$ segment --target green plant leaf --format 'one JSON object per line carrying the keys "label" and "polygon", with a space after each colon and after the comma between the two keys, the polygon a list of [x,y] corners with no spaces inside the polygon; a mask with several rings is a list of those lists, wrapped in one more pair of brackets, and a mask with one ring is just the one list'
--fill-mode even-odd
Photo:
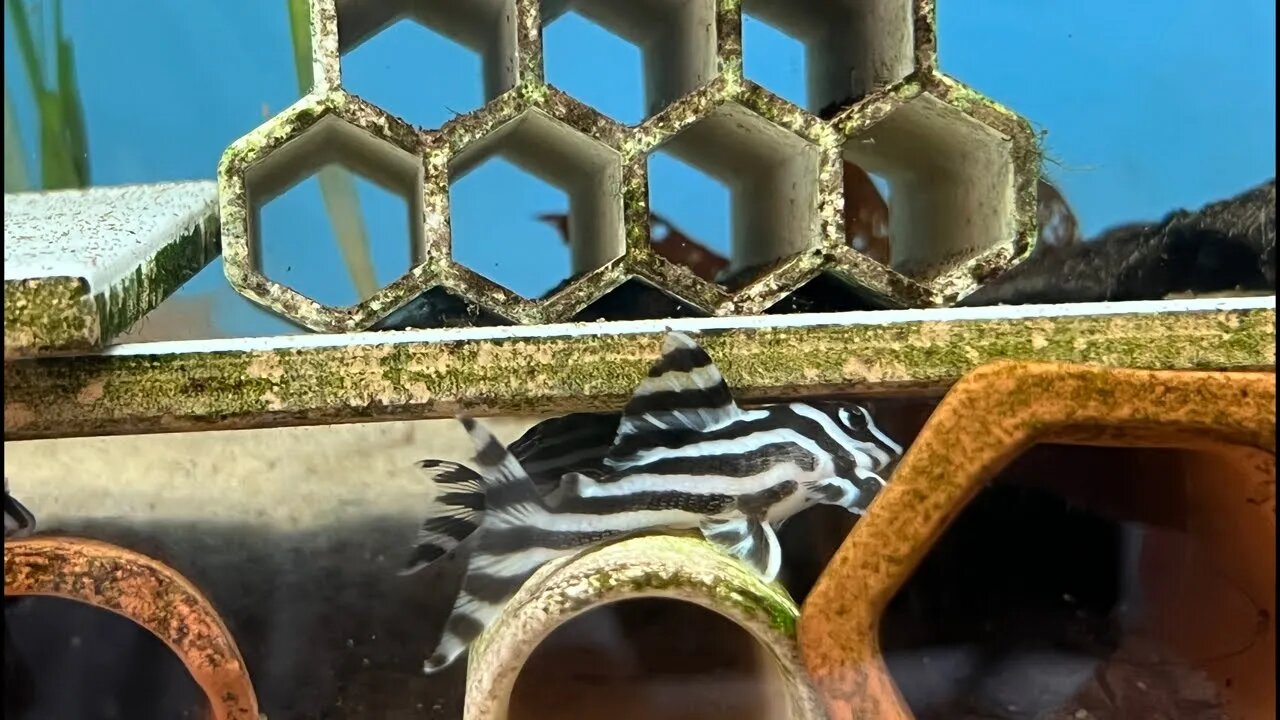
{"label": "green plant leaf", "polygon": [[60,99],[55,92],[39,90],[37,100],[41,122],[40,134],[41,172],[42,188],[49,190],[77,187],[76,179],[68,153],[65,130],[60,120],[62,113]]}
{"label": "green plant leaf", "polygon": [[29,18],[24,0],[7,0],[7,4],[13,23],[14,36],[33,92],[38,93],[45,85],[40,60],[38,56]]}
{"label": "green plant leaf", "polygon": [[21,192],[31,189],[25,161],[25,150],[21,140],[20,130],[7,83],[4,89],[4,192]]}
{"label": "green plant leaf", "polygon": [[337,165],[330,165],[321,169],[317,175],[325,205],[341,253],[361,302],[379,290],[354,180],[350,171]]}
{"label": "green plant leaf", "polygon": [[288,12],[290,32],[293,48],[295,67],[299,91],[304,94],[310,92],[314,83],[309,13],[309,0],[286,0]]}
{"label": "green plant leaf", "polygon": [[89,164],[86,129],[75,67],[74,50],[70,40],[60,37],[57,41],[58,47],[58,91],[61,113],[61,123],[64,129],[67,152],[67,158],[75,177],[77,188],[89,185]]}

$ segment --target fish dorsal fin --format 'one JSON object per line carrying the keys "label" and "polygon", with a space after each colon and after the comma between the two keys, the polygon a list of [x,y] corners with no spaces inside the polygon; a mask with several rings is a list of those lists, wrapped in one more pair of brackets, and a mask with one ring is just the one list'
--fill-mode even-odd
{"label": "fish dorsal fin", "polygon": [[749,566],[767,583],[774,582],[780,569],[781,561],[780,544],[773,529],[769,524],[758,519],[743,516],[724,519],[706,519],[701,525],[701,530],[706,540]]}
{"label": "fish dorsal fin", "polygon": [[547,419],[533,426],[522,436],[507,447],[538,485],[553,484],[564,474],[573,471],[599,471],[617,435],[619,413],[576,413]]}
{"label": "fish dorsal fin", "polygon": [[661,356],[638,386],[624,409],[609,460],[611,465],[645,447],[652,446],[659,438],[670,440],[685,434],[703,433],[719,428],[742,415],[722,375],[708,354],[688,336],[677,332],[669,332],[664,339]]}

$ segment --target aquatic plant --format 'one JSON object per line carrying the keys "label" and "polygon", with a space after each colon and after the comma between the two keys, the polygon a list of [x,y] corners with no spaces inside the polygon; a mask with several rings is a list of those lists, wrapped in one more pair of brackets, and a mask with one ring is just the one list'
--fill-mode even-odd
{"label": "aquatic plant", "polygon": [[[372,295],[378,290],[369,243],[353,178],[348,170],[338,165],[327,165],[316,174],[326,209],[346,267],[361,302]],[[287,0],[290,31],[299,91],[304,94],[311,91],[314,84],[308,0]]]}
{"label": "aquatic plant", "polygon": [[[31,21],[34,15],[38,25],[43,25],[39,9],[29,13],[25,0],[7,0],[7,7],[16,41],[34,98],[39,124],[40,187],[47,190],[84,187],[88,184],[90,171],[83,110],[75,69],[73,44],[62,30],[62,0],[50,0],[48,6],[52,11],[51,48],[38,40]],[[30,189],[30,179],[23,159],[21,137],[6,81],[4,103],[5,192]]]}

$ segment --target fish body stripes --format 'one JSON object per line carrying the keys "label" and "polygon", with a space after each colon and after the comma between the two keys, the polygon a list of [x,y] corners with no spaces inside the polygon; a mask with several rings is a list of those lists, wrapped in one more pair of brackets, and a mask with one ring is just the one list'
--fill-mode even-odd
{"label": "fish body stripes", "polygon": [[793,402],[751,409],[740,409],[721,374],[705,351],[682,333],[668,333],[660,356],[620,414],[582,413],[539,423],[506,448],[475,420],[461,419],[475,446],[474,470],[454,463],[426,460],[422,465],[440,487],[433,513],[424,523],[409,570],[420,568],[467,542],[471,547],[466,576],[439,645],[425,666],[429,673],[447,666],[488,626],[518,589],[543,564],[613,540],[645,532],[698,529],[707,540],[750,566],[767,582],[779,573],[781,554],[775,530],[792,515],[816,504],[833,504],[859,515],[877,494],[902,448],[880,431],[866,408],[846,402]]}
{"label": "fish body stripes", "polygon": [[[542,421],[507,447],[529,475],[540,495],[548,495],[558,488],[563,474],[573,471],[594,471],[600,468],[616,434],[619,419],[616,413],[578,413]],[[459,463],[437,460],[423,460],[417,465],[437,487],[439,493],[429,508],[412,549],[411,559],[400,574],[411,574],[454,552],[478,527],[487,501],[477,472]]]}

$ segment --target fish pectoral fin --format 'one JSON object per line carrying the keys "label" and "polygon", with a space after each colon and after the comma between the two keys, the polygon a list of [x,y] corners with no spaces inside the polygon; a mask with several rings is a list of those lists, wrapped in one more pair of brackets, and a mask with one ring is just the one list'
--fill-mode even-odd
{"label": "fish pectoral fin", "polygon": [[841,507],[856,515],[861,515],[865,507],[864,496],[861,490],[850,481],[843,478],[834,477],[805,483],[806,494],[816,503]]}
{"label": "fish pectoral fin", "polygon": [[774,530],[768,523],[746,517],[737,517],[725,519],[709,519],[702,522],[700,529],[706,540],[755,570],[765,582],[773,582],[777,576],[781,565],[781,549]]}
{"label": "fish pectoral fin", "polygon": [[597,483],[594,478],[579,472],[569,472],[562,477],[558,489],[558,501],[570,497],[595,497]]}
{"label": "fish pectoral fin", "polygon": [[613,446],[605,462],[615,468],[643,449],[672,440],[671,435],[696,434],[719,428],[739,417],[742,413],[722,375],[708,354],[687,335],[671,331],[665,337],[661,356],[651,367],[646,378],[640,382],[623,411]]}

